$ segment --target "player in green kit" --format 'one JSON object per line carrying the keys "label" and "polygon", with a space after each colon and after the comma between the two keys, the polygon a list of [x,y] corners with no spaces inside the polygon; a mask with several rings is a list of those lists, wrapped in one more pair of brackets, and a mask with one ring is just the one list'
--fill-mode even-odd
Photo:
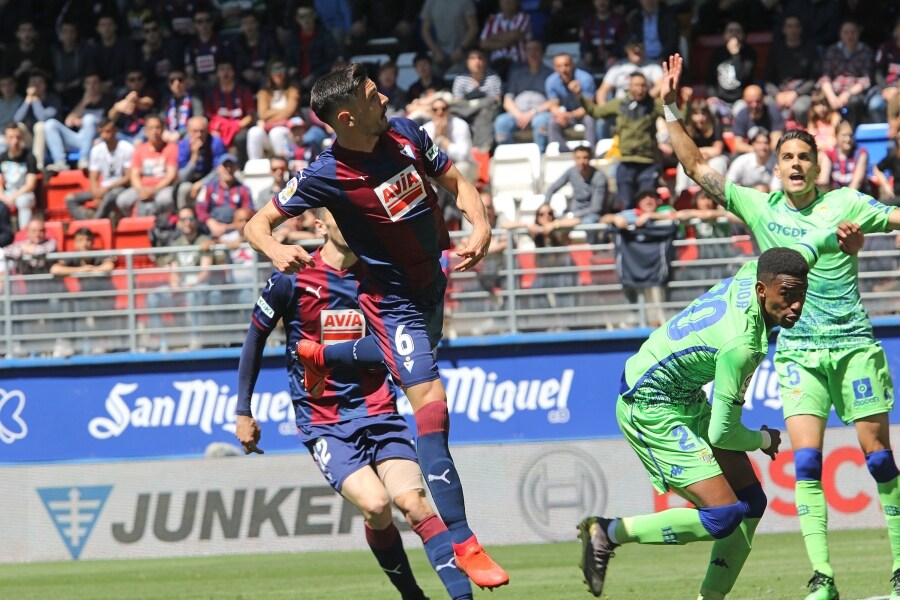
{"label": "player in green kit", "polygon": [[[794,455],[796,476],[795,499],[804,541],[813,569],[808,600],[835,600],[838,596],[827,545],[827,514],[821,479],[823,441],[826,421],[832,406],[844,423],[854,423],[869,471],[875,480],[885,516],[893,559],[891,600],[900,600],[900,481],[890,444],[888,414],[893,407],[894,390],[885,354],[875,337],[858,290],[858,260],[853,256],[834,254],[823,256],[809,274],[808,302],[802,321],[779,336],[774,363],[779,376],[784,416]],[[687,174],[715,201],[745,221],[762,249],[789,245],[802,236],[832,228],[842,220],[857,222],[865,234],[900,229],[900,211],[882,204],[871,197],[848,187],[821,194],[814,185],[818,172],[815,138],[804,130],[788,130],[776,146],[776,173],[785,189],[767,194],[738,186],[710,168],[687,133],[674,105],[678,82],[683,66],[681,56],[673,55],[664,66],[662,89],[671,143]]]}
{"label": "player in green kit", "polygon": [[[714,540],[710,565],[699,594],[702,600],[720,599],[730,592],[751,549],[752,536],[768,502],[746,452],[759,449],[774,459],[780,443],[780,431],[764,427],[759,431],[748,430],[741,422],[744,394],[754,371],[767,355],[770,331],[777,326],[790,330],[799,319],[805,302],[809,266],[831,251],[857,252],[862,246],[862,235],[855,223],[841,223],[836,232],[815,232],[790,248],[772,248],[742,267],[735,276],[719,283],[650,335],[637,354],[627,361],[617,404],[617,420],[622,432],[643,463],[660,494],[671,489],[700,508],[672,508],[662,512],[619,519],[588,517],[578,527],[583,547],[582,568],[591,593],[601,596],[609,559],[617,545],[630,542],[649,544],[677,544]],[[702,387],[714,381],[712,406]]]}

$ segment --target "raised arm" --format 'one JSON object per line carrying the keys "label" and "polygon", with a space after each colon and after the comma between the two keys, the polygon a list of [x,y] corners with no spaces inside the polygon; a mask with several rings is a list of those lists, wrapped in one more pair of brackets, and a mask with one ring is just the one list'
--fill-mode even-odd
{"label": "raised arm", "polygon": [[679,79],[683,70],[683,58],[678,54],[673,54],[662,66],[664,74],[660,84],[661,96],[665,105],[665,120],[674,152],[685,171],[716,203],[722,206],[726,206],[725,189],[725,177],[709,166],[696,144],[688,133],[675,105]]}
{"label": "raised arm", "polygon": [[471,269],[484,258],[488,251],[491,240],[491,229],[488,224],[485,207],[476,188],[457,170],[455,166],[451,166],[446,172],[434,179],[438,184],[456,197],[458,207],[465,217],[472,224],[472,232],[469,236],[464,247],[460,248],[457,253],[463,260],[454,270],[461,271],[466,271]]}

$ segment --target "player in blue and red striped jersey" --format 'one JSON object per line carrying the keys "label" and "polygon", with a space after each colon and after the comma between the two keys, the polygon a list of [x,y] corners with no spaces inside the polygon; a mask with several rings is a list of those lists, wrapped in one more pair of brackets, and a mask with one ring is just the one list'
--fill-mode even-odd
{"label": "player in blue and red striped jersey", "polygon": [[449,237],[430,178],[457,198],[457,205],[473,226],[465,246],[456,252],[462,259],[456,270],[470,270],[485,256],[491,237],[483,205],[476,190],[416,123],[407,119],[386,119],[386,98],[379,93],[361,65],[355,64],[325,74],[313,87],[311,105],[316,114],[334,129],[337,141],[307,168],[295,174],[282,191],[249,222],[245,230],[251,246],[267,255],[281,273],[295,273],[315,262],[301,247],[282,245],[270,234],[275,226],[311,207],[329,207],[350,248],[370,268],[359,289],[359,300],[375,339],[325,348],[303,343],[298,350],[306,368],[307,388],[314,390],[322,369],[335,364],[351,364],[353,354],[382,356],[394,380],[402,386],[413,407],[418,433],[416,449],[422,470],[429,475],[429,490],[451,533],[458,564],[478,586],[491,588],[508,583],[508,575],[488,556],[467,524],[462,486],[448,447],[449,420],[446,397],[433,352],[442,334],[444,292],[447,282],[440,265],[441,253],[450,247]]}
{"label": "player in blue and red striped jersey", "polygon": [[425,599],[412,573],[399,533],[392,520],[391,501],[398,507],[425,545],[426,554],[453,600],[472,600],[472,590],[466,575],[455,566],[449,531],[427,501],[423,476],[416,462],[412,431],[396,410],[394,389],[380,360],[370,369],[358,367],[335,368],[324,381],[319,396],[314,398],[303,387],[303,368],[293,351],[301,338],[328,344],[364,338],[367,324],[357,304],[358,277],[366,269],[351,252],[327,209],[317,208],[316,231],[325,237],[325,244],[312,255],[317,266],[289,276],[274,270],[255,305],[240,361],[236,434],[246,453],[263,451],[257,447],[262,430],[252,416],[251,400],[267,338],[282,319],[287,339],[287,371],[299,435],[331,486],[361,510],[366,520],[366,538],[380,565],[405,600]]}

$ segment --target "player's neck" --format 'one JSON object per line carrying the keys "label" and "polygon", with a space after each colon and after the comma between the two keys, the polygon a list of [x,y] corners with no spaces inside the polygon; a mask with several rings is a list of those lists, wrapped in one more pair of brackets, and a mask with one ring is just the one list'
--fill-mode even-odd
{"label": "player's neck", "polygon": [[789,206],[797,210],[801,210],[807,207],[815,201],[818,195],[817,190],[814,188],[811,190],[797,194],[793,194],[785,191],[785,199]]}
{"label": "player's neck", "polygon": [[373,136],[365,134],[361,135],[357,135],[346,133],[337,140],[337,144],[343,148],[354,152],[371,153],[375,148],[379,140],[379,136]]}
{"label": "player's neck", "polygon": [[350,250],[344,251],[329,241],[324,244],[320,250],[320,257],[324,263],[333,269],[338,270],[344,270],[350,267],[357,262],[357,258]]}

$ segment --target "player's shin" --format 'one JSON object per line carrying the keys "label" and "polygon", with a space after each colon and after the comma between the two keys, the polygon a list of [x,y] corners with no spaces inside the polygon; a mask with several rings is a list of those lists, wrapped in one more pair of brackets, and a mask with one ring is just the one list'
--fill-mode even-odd
{"label": "player's shin", "polygon": [[822,452],[814,448],[800,448],[794,451],[794,457],[796,477],[795,492],[795,501],[799,520],[808,556],[814,570],[829,577],[834,575],[831,565],[827,540],[827,508],[821,480],[822,470]]}
{"label": "player's shin", "polygon": [[702,508],[698,510],[687,508],[673,508],[657,513],[623,518],[614,522],[610,527],[611,538],[618,544],[633,542],[644,544],[674,544],[678,545],[700,541],[709,541],[726,537],[736,529],[747,512],[747,504],[740,500],[735,504],[723,506]]}
{"label": "player's shin", "polygon": [[364,368],[374,368],[383,364],[384,356],[374,337],[370,335],[356,340],[325,346],[323,350],[323,358],[324,366],[331,368],[342,366],[352,366]]}
{"label": "player's shin", "polygon": [[473,598],[469,578],[457,567],[450,538],[450,534],[445,525],[437,515],[432,514],[421,522],[413,526],[413,530],[419,535],[425,548],[426,556],[440,578],[452,600],[469,600]]}
{"label": "player's shin", "polygon": [[900,568],[900,478],[900,474],[895,463],[892,450],[884,449],[866,455],[866,463],[871,474],[876,481],[879,497],[886,520],[893,560],[892,572]]}
{"label": "player's shin", "polygon": [[366,539],[380,566],[393,584],[405,599],[425,598],[424,594],[417,584],[403,546],[402,539],[396,527],[392,521],[389,526],[382,530],[376,530],[366,524],[365,529]]}
{"label": "player's shin", "polygon": [[738,499],[746,502],[749,509],[740,526],[730,535],[713,543],[709,566],[701,588],[700,597],[706,600],[725,597],[732,589],[752,548],[752,541],[755,531],[767,505],[767,500],[760,483],[755,483],[737,492]]}

